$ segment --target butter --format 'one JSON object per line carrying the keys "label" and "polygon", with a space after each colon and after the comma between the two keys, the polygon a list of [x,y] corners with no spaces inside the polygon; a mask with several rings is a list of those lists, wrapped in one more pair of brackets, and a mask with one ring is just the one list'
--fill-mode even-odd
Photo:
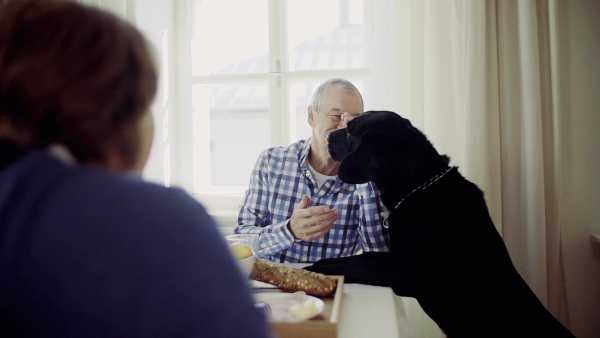
{"label": "butter", "polygon": [[298,320],[303,320],[308,319],[318,314],[318,310],[315,304],[315,302],[309,299],[302,303],[295,304],[290,307],[290,311],[293,317]]}

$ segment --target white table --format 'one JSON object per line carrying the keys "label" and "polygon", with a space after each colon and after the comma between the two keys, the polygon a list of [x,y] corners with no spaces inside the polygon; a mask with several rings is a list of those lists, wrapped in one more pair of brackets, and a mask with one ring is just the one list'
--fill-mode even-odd
{"label": "white table", "polygon": [[[399,333],[398,322],[399,314],[402,318],[403,313],[398,314],[395,302],[395,296],[391,288],[374,286],[359,284],[346,284],[344,286],[344,296],[342,302],[342,306],[341,317],[338,329],[338,338],[402,338]],[[301,268],[308,264],[285,264],[292,267]]]}
{"label": "white table", "polygon": [[398,316],[394,301],[394,294],[390,288],[381,287],[358,284],[344,284],[344,297],[342,303],[341,319],[338,334],[338,338],[365,338],[369,337],[388,338],[396,338],[400,337],[398,327]]}

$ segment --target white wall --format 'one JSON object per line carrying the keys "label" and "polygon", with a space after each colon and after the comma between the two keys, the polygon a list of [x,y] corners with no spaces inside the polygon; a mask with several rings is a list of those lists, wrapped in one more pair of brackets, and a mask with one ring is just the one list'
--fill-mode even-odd
{"label": "white wall", "polygon": [[562,93],[561,144],[562,150],[560,218],[563,225],[563,251],[566,273],[567,293],[570,313],[571,329],[578,338],[600,337],[600,244],[590,241],[589,235],[593,233],[600,234],[600,122],[600,19],[600,0],[569,0],[559,2],[561,89]]}

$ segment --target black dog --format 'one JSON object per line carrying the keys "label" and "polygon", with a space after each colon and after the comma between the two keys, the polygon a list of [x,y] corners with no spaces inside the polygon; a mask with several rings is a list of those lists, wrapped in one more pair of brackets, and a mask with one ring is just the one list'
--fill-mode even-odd
{"label": "black dog", "polygon": [[347,282],[351,282],[391,287],[397,295],[414,297],[429,316],[435,321],[448,337],[574,337],[571,333],[550,314],[515,269],[502,239],[491,220],[482,191],[459,173],[456,167],[449,167],[449,157],[439,154],[425,135],[396,113],[384,111],[373,111],[364,113],[350,122],[347,128],[329,134],[329,152],[333,159],[341,161],[338,175],[342,181],[356,184],[371,181],[380,189],[382,201],[391,213],[385,223],[389,225],[390,253],[367,253],[352,257],[325,259],[308,266],[307,270],[333,275],[344,275]]}

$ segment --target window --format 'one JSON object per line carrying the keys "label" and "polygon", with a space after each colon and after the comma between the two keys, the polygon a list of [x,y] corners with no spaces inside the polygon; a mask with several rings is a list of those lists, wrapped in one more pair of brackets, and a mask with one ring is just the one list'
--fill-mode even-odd
{"label": "window", "polygon": [[181,165],[187,167],[187,186],[209,209],[234,208],[240,203],[253,167],[260,152],[271,146],[287,145],[300,139],[310,137],[310,127],[307,121],[307,110],[312,93],[320,83],[329,78],[342,77],[352,81],[362,92],[368,73],[365,46],[365,30],[362,0],[190,0],[178,12],[179,31],[177,35],[179,47],[178,70],[178,125],[185,154]]}

